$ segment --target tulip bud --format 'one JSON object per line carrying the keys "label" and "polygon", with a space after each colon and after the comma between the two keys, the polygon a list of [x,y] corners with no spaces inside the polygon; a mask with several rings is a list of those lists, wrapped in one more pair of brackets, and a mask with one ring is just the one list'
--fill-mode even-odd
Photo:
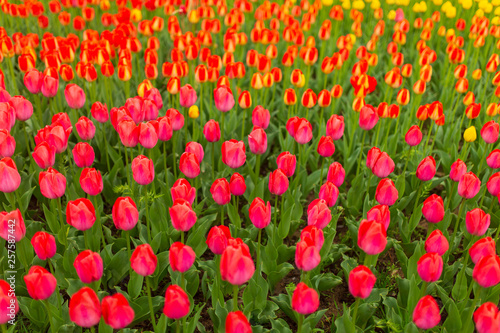
{"label": "tulip bud", "polygon": [[498,140],[499,133],[500,127],[498,123],[497,123],[493,120],[490,121],[486,123],[485,123],[480,132],[481,136],[485,142],[489,144],[494,143]]}
{"label": "tulip bud", "polygon": [[197,95],[196,92],[190,84],[187,84],[180,88],[179,95],[179,101],[181,106],[187,108],[188,108],[195,104],[197,99]]}
{"label": "tulip bud", "polygon": [[133,229],[136,225],[139,219],[139,214],[135,202],[129,197],[119,197],[115,202],[112,209],[112,216],[115,227],[120,230],[129,230]]}
{"label": "tulip bud", "polygon": [[417,263],[417,271],[422,280],[428,282],[436,282],[440,277],[442,273],[443,267],[443,260],[439,254],[435,253],[426,253],[421,257]]}
{"label": "tulip bud", "polygon": [[204,157],[204,153],[203,146],[197,142],[195,142],[191,141],[186,144],[185,152],[192,153],[197,157],[199,163],[201,163]]}
{"label": "tulip bud", "polygon": [[3,305],[0,309],[0,324],[3,325],[8,323],[11,319],[11,315],[15,315],[19,312],[19,307],[18,302],[13,289],[11,288],[10,283],[4,280],[0,280],[0,301]]}
{"label": "tulip bud", "polygon": [[271,206],[270,202],[265,203],[260,197],[256,197],[252,202],[249,208],[249,217],[252,223],[255,227],[260,229],[264,228],[268,226],[271,220]]}
{"label": "tulip bud", "polygon": [[173,271],[178,271],[182,273],[188,271],[193,264],[196,258],[196,255],[191,247],[184,244],[180,242],[176,242],[171,245],[169,252],[169,257],[170,265]]}
{"label": "tulip bud", "polygon": [[432,296],[428,295],[421,298],[418,302],[413,312],[413,321],[417,327],[423,330],[431,329],[439,324],[441,320],[440,312],[438,304]]}
{"label": "tulip bud", "polygon": [[85,142],[80,142],[75,145],[75,146],[72,151],[72,153],[75,163],[78,167],[83,168],[90,167],[94,161],[95,157],[95,153],[94,150],[91,145]]}
{"label": "tulip bud", "polygon": [[476,264],[473,270],[472,277],[480,286],[484,288],[488,288],[497,285],[500,281],[500,259],[496,254],[482,257]]}
{"label": "tulip bud", "polygon": [[277,160],[277,164],[279,169],[280,169],[284,172],[287,177],[292,177],[295,171],[296,167],[296,156],[291,154],[287,151],[285,151],[278,155]]}
{"label": "tulip bud", "polygon": [[70,320],[79,326],[84,327],[91,327],[96,325],[99,323],[101,316],[101,305],[98,297],[94,290],[88,287],[84,287],[71,296],[69,303],[69,312]]}
{"label": "tulip bud", "polygon": [[333,140],[330,136],[322,136],[319,141],[317,150],[318,154],[324,157],[329,157],[333,155],[335,151],[335,146]]}
{"label": "tulip bud", "polygon": [[397,201],[398,197],[398,192],[395,186],[393,181],[387,178],[380,181],[376,189],[375,198],[379,204],[391,206]]}
{"label": "tulip bud", "polygon": [[186,152],[185,152],[180,156],[179,167],[180,170],[186,177],[191,178],[196,178],[200,173],[200,164],[198,160],[198,159],[194,153]]}
{"label": "tulip bud", "polygon": [[221,178],[215,180],[210,189],[210,191],[215,202],[220,205],[224,205],[230,202],[231,198],[231,196],[229,184],[225,178]]}
{"label": "tulip bud", "polygon": [[85,94],[82,88],[81,89],[78,85],[71,83],[73,84],[68,84],[65,88],[64,94],[67,102],[68,106],[73,109],[80,109],[85,105],[85,101],[86,99]]}
{"label": "tulip bud", "polygon": [[43,196],[49,199],[54,199],[62,197],[64,195],[66,188],[66,179],[64,175],[60,173],[56,170],[50,167],[45,171],[40,172],[39,177],[39,182],[40,190]]}
{"label": "tulip bud", "polygon": [[0,192],[9,193],[16,191],[19,187],[21,182],[21,178],[16,165],[14,161],[9,157],[5,157],[0,160]]}
{"label": "tulip bud", "polygon": [[305,237],[299,241],[296,246],[295,257],[295,262],[298,269],[305,271],[309,271],[317,267],[321,261],[320,250],[316,244],[314,239],[307,237]]}
{"label": "tulip bud", "polygon": [[185,291],[180,287],[176,285],[171,285],[166,289],[165,302],[163,312],[168,318],[173,319],[179,319],[184,317],[189,314],[190,304],[189,298]]}
{"label": "tulip bud", "polygon": [[494,196],[498,196],[500,193],[500,173],[498,172],[491,175],[487,183],[487,188],[489,193]]}
{"label": "tulip bud", "polygon": [[467,172],[467,166],[462,160],[458,159],[451,165],[450,175],[450,179],[454,181],[455,182],[459,182],[461,177]]}
{"label": "tulip bud", "polygon": [[203,133],[205,137],[208,142],[215,142],[219,141],[221,134],[218,122],[214,121],[216,120],[210,119],[205,125],[203,131]]}
{"label": "tulip bud", "polygon": [[372,129],[377,123],[379,118],[375,108],[370,105],[366,105],[361,108],[360,112],[359,121],[359,125],[362,129],[367,131]]}
{"label": "tulip bud", "polygon": [[383,225],[386,232],[388,228],[390,223],[390,214],[389,207],[385,205],[377,205],[373,207],[367,212],[367,220],[375,221]]}
{"label": "tulip bud", "polygon": [[90,250],[85,250],[76,257],[74,262],[74,266],[79,277],[82,282],[88,284],[101,279],[103,272],[103,261],[99,254]]}
{"label": "tulip bud", "polygon": [[260,127],[264,130],[268,128],[270,120],[270,115],[269,110],[265,109],[261,106],[260,105],[255,107],[252,113],[252,124],[255,126]]}
{"label": "tulip bud", "polygon": [[470,143],[475,141],[477,137],[476,130],[474,126],[470,126],[470,127],[466,129],[463,136],[465,141]]}
{"label": "tulip bud", "polygon": [[326,127],[326,135],[330,136],[333,140],[338,140],[343,136],[344,132],[344,117],[342,116],[337,115],[333,114],[327,122]]}
{"label": "tulip bud", "polygon": [[92,204],[91,201],[85,198],[81,198],[74,201],[69,201],[67,205],[66,212],[66,220],[68,224],[72,226],[81,231],[84,231],[91,228],[93,226],[96,219],[95,209]]}
{"label": "tulip bud", "polygon": [[105,296],[102,301],[102,315],[105,323],[110,326],[114,329],[122,329],[126,327],[131,324],[134,318],[135,314],[133,309],[129,304],[127,299],[120,293],[117,293],[111,296]]}
{"label": "tulip bud", "polygon": [[500,150],[498,149],[494,149],[488,156],[486,159],[487,163],[490,168],[495,169],[500,168]]}
{"label": "tulip bud", "polygon": [[192,205],[196,197],[196,189],[190,185],[190,184],[186,179],[182,178],[180,178],[173,184],[170,191],[171,193],[172,201],[175,201],[177,199],[183,199],[187,200]]}
{"label": "tulip bud", "polygon": [[473,317],[476,327],[477,333],[485,333],[496,332],[500,331],[500,321],[498,320],[499,316],[498,315],[499,311],[497,307],[494,303],[490,302],[486,302],[481,305],[474,313]]}
{"label": "tulip bud", "polygon": [[45,300],[49,298],[54,292],[56,288],[57,282],[56,278],[49,272],[45,269],[39,266],[32,266],[27,274],[23,277],[25,282],[28,293],[34,300]]}
{"label": "tulip bud", "polygon": [[443,220],[445,212],[444,207],[443,199],[436,194],[433,194],[424,201],[422,209],[422,213],[428,222],[433,223],[437,223]]}
{"label": "tulip bud", "polygon": [[101,173],[97,170],[93,168],[85,168],[82,172],[80,178],[80,184],[83,191],[89,195],[95,196],[102,192],[103,188],[103,183]]}
{"label": "tulip bud", "polygon": [[218,110],[222,112],[226,112],[232,109],[235,103],[235,102],[232,91],[227,86],[223,85],[222,86],[218,86],[214,91],[214,99],[215,105]]}
{"label": "tulip bud", "polygon": [[301,231],[300,238],[301,241],[306,241],[306,244],[310,244],[312,243],[316,248],[319,254],[324,243],[324,235],[323,231],[315,226],[311,225],[306,227]]}
{"label": "tulip bud", "polygon": [[302,315],[306,315],[310,314],[314,312],[318,309],[319,305],[319,296],[315,289],[308,287],[304,282],[300,282],[297,286],[293,293],[292,298],[292,309],[298,313]]}
{"label": "tulip bud", "polygon": [[221,258],[220,269],[222,280],[227,281],[233,285],[241,285],[249,281],[255,272],[255,266],[250,254],[248,246],[240,239],[231,239],[228,241],[228,245],[224,251]]}
{"label": "tulip bud", "polygon": [[332,182],[328,181],[326,183],[322,185],[318,194],[319,198],[325,201],[328,207],[332,207],[336,204],[339,194],[339,190]]}
{"label": "tulip bud", "polygon": [[212,252],[217,255],[221,255],[224,251],[228,245],[228,241],[231,237],[230,231],[228,227],[223,225],[219,226],[215,226],[211,228],[207,237],[206,243]]}
{"label": "tulip bud", "polygon": [[470,199],[477,195],[480,189],[481,182],[477,176],[473,172],[469,171],[463,175],[460,179],[458,186],[458,194],[462,197],[466,199]]}
{"label": "tulip bud", "polygon": [[449,245],[448,241],[441,231],[439,230],[434,230],[429,236],[425,242],[425,251],[429,253],[435,252],[436,253],[441,256],[448,251],[449,247]]}
{"label": "tulip bud", "polygon": [[328,225],[332,218],[330,209],[329,209],[327,204],[325,200],[319,199],[315,199],[309,204],[307,212],[308,216],[308,225],[314,225],[320,229],[324,229]]}
{"label": "tulip bud", "polygon": [[289,184],[289,181],[283,170],[279,169],[275,170],[275,171],[270,173],[269,180],[269,190],[271,194],[280,195],[284,194],[288,188]]}
{"label": "tulip bud", "polygon": [[143,155],[140,155],[133,159],[131,169],[132,167],[132,172],[134,180],[140,185],[147,185],[151,183],[154,179],[155,174],[154,165],[152,160]]}
{"label": "tulip bud", "polygon": [[265,131],[261,128],[257,127],[254,127],[253,131],[248,135],[248,142],[250,149],[250,151],[254,154],[256,154],[261,155],[265,153],[267,149],[267,135]]}
{"label": "tulip bud", "polygon": [[248,320],[244,314],[240,311],[233,312],[229,312],[226,318],[225,325],[225,333],[252,333],[252,329],[250,324]]}
{"label": "tulip bud", "polygon": [[146,243],[147,244],[142,244],[136,247],[131,256],[130,260],[131,268],[138,274],[142,276],[149,276],[153,274],[156,269],[157,265],[157,258],[152,249],[150,245]]}
{"label": "tulip bud", "polygon": [[436,172],[436,163],[433,157],[431,156],[427,156],[429,157],[424,158],[419,164],[417,168],[416,175],[421,181],[426,181],[431,180],[434,176]]}
{"label": "tulip bud", "polygon": [[385,152],[381,152],[378,148],[374,147],[367,153],[367,166],[370,168],[374,175],[380,178],[384,178],[394,171],[395,164],[388,154]]}
{"label": "tulip bud", "polygon": [[405,136],[405,140],[408,145],[411,146],[417,146],[421,141],[423,136],[419,126],[415,125],[413,125],[408,131]]}
{"label": "tulip bud", "polygon": [[467,212],[465,220],[466,224],[467,231],[472,235],[481,236],[485,234],[490,224],[490,215],[485,213],[482,209],[476,208]]}
{"label": "tulip bud", "polygon": [[234,173],[231,177],[229,185],[231,194],[233,195],[240,196],[244,194],[246,190],[246,186],[244,177],[240,174],[238,173]]}
{"label": "tulip bud", "polygon": [[193,210],[190,203],[184,199],[176,199],[173,204],[172,208],[169,208],[169,212],[171,219],[172,224],[176,230],[181,231],[188,231],[196,223],[197,219],[196,213]]}
{"label": "tulip bud", "polygon": [[338,162],[335,162],[330,165],[327,176],[327,180],[331,182],[336,186],[338,187],[342,186],[343,183],[345,178],[345,171],[342,165]]}
{"label": "tulip bud", "polygon": [[496,248],[495,241],[490,237],[487,237],[480,239],[473,244],[470,248],[469,250],[469,254],[474,264],[477,264],[481,258],[486,257],[484,256],[495,255],[496,253]]}
{"label": "tulip bud", "polygon": [[46,260],[52,258],[55,254],[57,249],[56,244],[55,237],[43,231],[40,231],[35,233],[31,240],[31,243],[37,256],[42,260]]}
{"label": "tulip bud", "polygon": [[359,227],[358,232],[358,245],[363,251],[369,255],[375,255],[380,253],[384,251],[387,244],[387,238],[386,231],[384,225],[378,222],[374,221],[362,220]]}
{"label": "tulip bud", "polygon": [[349,279],[348,284],[350,293],[356,298],[365,299],[369,297],[375,284],[376,280],[375,276],[367,266],[360,265],[355,268],[349,273]]}
{"label": "tulip bud", "polygon": [[235,169],[240,167],[244,164],[246,160],[245,145],[243,141],[239,141],[233,139],[226,141],[222,144],[222,162],[231,168]]}
{"label": "tulip bud", "polygon": [[107,105],[97,101],[92,104],[91,111],[91,113],[92,117],[98,121],[100,123],[105,123],[109,120],[109,115]]}

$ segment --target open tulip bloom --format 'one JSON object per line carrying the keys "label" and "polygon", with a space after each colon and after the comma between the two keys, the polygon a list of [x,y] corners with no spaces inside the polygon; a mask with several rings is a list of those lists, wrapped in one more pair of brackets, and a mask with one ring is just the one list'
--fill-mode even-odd
{"label": "open tulip bloom", "polygon": [[500,124],[500,0],[423,1],[366,0],[200,1],[83,1],[1,1],[0,30],[0,326],[2,332],[123,331],[248,333],[275,332],[500,332],[500,258],[496,248],[500,235]]}

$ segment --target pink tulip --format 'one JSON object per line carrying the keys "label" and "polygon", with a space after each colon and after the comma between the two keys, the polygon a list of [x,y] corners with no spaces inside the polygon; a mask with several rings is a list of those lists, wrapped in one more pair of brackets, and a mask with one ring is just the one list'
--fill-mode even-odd
{"label": "pink tulip", "polygon": [[179,168],[180,170],[186,177],[191,178],[196,178],[200,173],[200,164],[195,154],[188,152],[184,152],[181,156],[179,162]]}
{"label": "pink tulip", "polygon": [[410,146],[415,146],[419,145],[421,141],[423,136],[419,126],[415,125],[414,125],[410,127],[405,136],[405,139],[406,143]]}
{"label": "pink tulip", "polygon": [[436,253],[441,256],[448,251],[449,247],[449,244],[447,239],[440,230],[434,230],[429,236],[425,242],[425,251],[429,253],[435,252]]}
{"label": "pink tulip", "polygon": [[171,121],[172,127],[174,131],[177,131],[181,129],[184,125],[184,117],[178,110],[171,108],[166,111],[166,115]]}
{"label": "pink tulip", "polygon": [[183,199],[176,199],[173,204],[172,208],[169,208],[169,212],[172,224],[176,230],[185,232],[190,230],[189,229],[196,223],[197,219],[196,213],[193,210],[189,202]]}
{"label": "pink tulip", "polygon": [[292,309],[298,313],[302,315],[306,315],[310,314],[314,312],[318,309],[319,305],[319,296],[317,292],[312,288],[308,287],[304,282],[300,282],[295,289],[292,296]]}
{"label": "pink tulip", "polygon": [[229,203],[231,199],[231,195],[230,191],[229,182],[224,178],[220,178],[215,180],[211,186],[210,191],[215,202],[219,205],[225,205]]}
{"label": "pink tulip", "polygon": [[451,179],[455,182],[459,182],[461,177],[467,172],[467,166],[462,160],[458,159],[452,164],[450,172],[450,179]]}
{"label": "pink tulip", "polygon": [[497,169],[500,168],[500,150],[498,149],[494,149],[488,156],[486,159],[487,163],[488,166],[493,169]]}
{"label": "pink tulip", "polygon": [[362,220],[359,227],[358,232],[358,240],[357,244],[366,254],[370,255],[374,255],[379,254],[384,251],[387,244],[387,236],[386,231],[384,225],[376,221]]}
{"label": "pink tulip", "polygon": [[169,257],[170,265],[173,271],[177,271],[183,273],[189,270],[193,264],[196,258],[196,255],[192,248],[180,242],[176,242],[171,245],[169,252]]}
{"label": "pink tulip", "polygon": [[260,197],[256,197],[252,202],[249,208],[249,216],[250,220],[255,227],[261,229],[267,227],[271,221],[271,206],[270,202],[265,203]]}
{"label": "pink tulip", "polygon": [[179,101],[181,106],[187,108],[188,108],[195,104],[197,99],[197,95],[196,92],[190,84],[187,84],[180,88],[179,95]]}
{"label": "pink tulip", "polygon": [[5,157],[0,160],[0,192],[9,193],[16,191],[19,187],[21,182],[21,178],[16,165],[14,161],[9,157]]}
{"label": "pink tulip", "polygon": [[361,108],[359,115],[359,125],[362,129],[367,131],[372,129],[377,123],[379,118],[375,108],[372,106],[367,104]]}
{"label": "pink tulip", "polygon": [[232,195],[240,196],[244,194],[246,190],[246,185],[244,177],[240,174],[236,172],[231,176],[229,184],[230,188],[230,191]]}
{"label": "pink tulip", "polygon": [[500,318],[499,311],[497,307],[494,303],[490,302],[486,302],[481,305],[474,313],[473,317],[477,331],[479,333],[483,333],[500,332]]}
{"label": "pink tulip", "polygon": [[323,199],[326,203],[328,207],[332,207],[336,204],[339,194],[339,190],[332,182],[328,181],[326,183],[321,186],[320,190],[318,195],[319,199]]}
{"label": "pink tulip", "polygon": [[80,184],[83,191],[89,195],[95,196],[101,193],[103,189],[103,182],[102,177],[100,171],[93,168],[84,168],[80,176]]}
{"label": "pink tulip", "polygon": [[110,326],[114,329],[122,329],[126,327],[131,324],[134,318],[135,314],[133,309],[129,304],[127,299],[120,293],[117,293],[111,296],[105,296],[102,301],[102,315],[105,323]]}
{"label": "pink tulip", "polygon": [[473,270],[472,275],[473,279],[483,288],[488,288],[497,285],[500,281],[500,259],[496,254],[482,257],[476,264]]}
{"label": "pink tulip", "polygon": [[332,218],[330,209],[329,209],[327,204],[325,200],[319,199],[315,199],[309,204],[307,212],[308,218],[308,225],[314,225],[320,229],[324,229],[328,225]]}
{"label": "pink tulip", "polygon": [[136,182],[141,185],[147,185],[151,183],[154,179],[155,173],[153,161],[142,155],[137,156],[132,162],[132,167],[131,165],[133,177]]}
{"label": "pink tulip", "polygon": [[436,194],[433,194],[424,201],[422,209],[422,213],[428,222],[437,223],[443,220],[445,213],[443,199]]}
{"label": "pink tulip", "polygon": [[349,279],[348,284],[350,293],[356,298],[366,299],[371,293],[376,281],[376,277],[367,266],[360,265],[355,268],[349,273]]}
{"label": "pink tulip", "polygon": [[338,187],[342,186],[343,183],[345,178],[345,171],[342,165],[338,162],[335,162],[330,165],[327,176],[327,180],[331,182],[336,186]]}
{"label": "pink tulip", "polygon": [[317,151],[320,156],[325,157],[329,157],[333,155],[335,151],[335,146],[333,140],[330,136],[322,136],[319,141]]}
{"label": "pink tulip", "polygon": [[85,94],[82,88],[81,89],[78,85],[71,83],[73,84],[69,84],[65,87],[64,96],[65,94],[66,101],[69,107],[73,109],[78,109],[82,108],[85,104],[86,98]]}
{"label": "pink tulip", "polygon": [[222,144],[222,162],[231,168],[235,169],[240,167],[244,164],[246,160],[245,145],[243,141],[239,141],[233,139],[226,141]]}
{"label": "pink tulip", "polygon": [[265,153],[267,149],[267,135],[265,131],[261,128],[259,127],[254,127],[253,131],[248,135],[248,142],[250,150],[253,154],[261,155]]}
{"label": "pink tulip", "polygon": [[91,111],[91,113],[92,117],[98,121],[100,123],[106,123],[109,119],[109,114],[108,110],[107,105],[97,101],[92,104]]}
{"label": "pink tulip", "polygon": [[379,204],[391,206],[397,201],[398,197],[398,192],[395,186],[393,181],[387,178],[380,181],[376,189],[375,198]]}
{"label": "pink tulip", "polygon": [[423,281],[430,282],[436,282],[440,277],[442,273],[443,269],[443,260],[438,253],[426,253],[421,257],[417,263],[417,271],[420,277]]}
{"label": "pink tulip", "polygon": [[263,107],[259,105],[254,108],[254,109],[252,113],[252,124],[255,126],[260,127],[264,130],[268,128],[270,121],[270,114],[269,110],[263,108]]}
{"label": "pink tulip", "polygon": [[436,172],[436,163],[433,157],[431,156],[427,156],[429,157],[424,158],[419,164],[417,168],[416,175],[421,181],[426,181],[431,180],[434,176]]}
{"label": "pink tulip", "polygon": [[294,174],[296,167],[296,156],[291,154],[287,151],[285,151],[278,155],[277,160],[277,164],[279,169],[280,169],[284,172],[287,177],[292,177]]}
{"label": "pink tulip", "polygon": [[39,177],[39,182],[40,190],[43,196],[49,199],[54,199],[62,197],[64,195],[66,188],[66,177],[51,167],[50,167],[45,171],[40,172]]}
{"label": "pink tulip", "polygon": [[9,101],[8,103],[14,108],[16,120],[22,121],[26,121],[27,120],[32,116],[33,112],[33,107],[30,101],[25,98],[26,97],[20,96],[13,96]]}
{"label": "pink tulip", "polygon": [[158,134],[156,129],[152,122],[144,123],[144,122],[139,124],[139,142],[143,147],[147,149],[151,149],[155,147],[158,141]]}
{"label": "pink tulip", "polygon": [[221,134],[220,130],[219,123],[212,119],[211,118],[204,126],[203,133],[205,137],[208,142],[218,142],[220,139]]}
{"label": "pink tulip", "polygon": [[462,197],[466,199],[468,199],[472,198],[477,195],[480,189],[481,183],[481,182],[478,178],[474,173],[470,171],[462,176],[460,179],[458,186],[458,194]]}
{"label": "pink tulip", "polygon": [[338,140],[343,136],[344,132],[344,117],[342,116],[337,115],[333,114],[327,122],[326,127],[326,135],[330,136],[333,140]]}
{"label": "pink tulip", "polygon": [[150,245],[146,243],[147,244],[142,244],[137,246],[133,252],[130,259],[131,268],[138,274],[145,277],[154,274],[157,266],[157,258],[152,249]]}
{"label": "pink tulip", "polygon": [[94,149],[93,149],[91,145],[85,142],[78,142],[74,147],[72,151],[72,154],[76,165],[81,168],[90,167],[94,161],[95,157]]}
{"label": "pink tulip", "polygon": [[421,298],[418,302],[413,312],[413,321],[417,327],[423,330],[431,329],[439,324],[441,320],[440,312],[438,304],[432,296],[428,295]]}
{"label": "pink tulip", "polygon": [[89,250],[85,250],[78,255],[75,259],[73,264],[78,275],[80,279],[83,283],[89,284],[93,282],[101,279],[103,272],[103,261],[99,253]]}
{"label": "pink tulip", "polygon": [[390,222],[390,211],[388,206],[386,205],[377,205],[373,207],[367,212],[367,220],[372,220],[382,224],[387,232]]}
{"label": "pink tulip", "polygon": [[465,220],[466,224],[467,231],[472,235],[481,236],[485,234],[487,230],[490,225],[490,215],[486,213],[480,208],[476,208],[467,212]]}
{"label": "pink tulip", "polygon": [[215,105],[218,110],[222,112],[227,112],[232,109],[235,104],[235,100],[234,99],[233,94],[229,87],[228,87],[224,85],[217,87],[214,91],[214,99]]}
{"label": "pink tulip", "polygon": [[173,184],[170,190],[172,199],[173,202],[177,199],[183,199],[187,200],[192,205],[196,197],[196,189],[190,185],[190,184],[186,179],[182,178],[180,178]]}
{"label": "pink tulip", "polygon": [[500,128],[499,124],[497,123],[493,120],[492,120],[485,123],[480,132],[480,134],[484,141],[489,144],[495,143],[498,139]]}
{"label": "pink tulip", "polygon": [[29,92],[33,94],[37,94],[40,93],[42,84],[43,74],[35,68],[31,69],[25,73],[23,80],[24,84]]}
{"label": "pink tulip", "polygon": [[222,226],[215,226],[211,228],[207,236],[206,244],[213,253],[217,255],[221,255],[227,247],[229,239],[231,238],[231,234],[229,228],[226,226],[220,225]]}
{"label": "pink tulip", "polygon": [[281,169],[274,170],[276,171],[270,173],[269,180],[269,184],[268,188],[271,193],[277,195],[281,195],[285,193],[288,188],[289,184],[289,180],[285,174]]}
{"label": "pink tulip", "polygon": [[16,146],[16,142],[13,136],[5,129],[0,129],[0,158],[9,157],[10,157],[14,154]]}
{"label": "pink tulip", "polygon": [[479,260],[486,256],[496,255],[496,245],[494,240],[490,237],[485,237],[477,241],[471,246],[469,250],[469,254],[474,264],[478,264]]}

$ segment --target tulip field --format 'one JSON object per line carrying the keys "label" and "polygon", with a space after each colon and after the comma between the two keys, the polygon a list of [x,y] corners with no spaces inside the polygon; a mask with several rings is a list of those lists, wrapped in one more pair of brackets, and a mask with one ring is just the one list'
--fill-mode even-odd
{"label": "tulip field", "polygon": [[500,258],[497,253],[500,231],[500,0],[280,0],[273,2],[266,0],[0,0],[0,333],[27,332],[145,332],[286,333],[291,332],[500,333]]}

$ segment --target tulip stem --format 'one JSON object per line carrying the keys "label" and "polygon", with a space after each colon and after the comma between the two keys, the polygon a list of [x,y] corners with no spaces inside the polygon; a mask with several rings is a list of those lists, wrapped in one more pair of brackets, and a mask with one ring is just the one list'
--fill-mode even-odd
{"label": "tulip stem", "polygon": [[212,165],[212,179],[215,180],[215,142],[212,142],[211,158],[212,160],[211,167]]}
{"label": "tulip stem", "polygon": [[186,289],[186,285],[185,276],[184,272],[181,272],[181,288],[185,290]]}
{"label": "tulip stem", "polygon": [[88,238],[88,233],[91,231],[89,231],[90,229],[87,230],[82,233],[84,233],[84,237],[85,247],[86,249],[90,249]]}
{"label": "tulip stem", "polygon": [[233,311],[238,311],[238,294],[239,290],[238,285],[233,285]]}
{"label": "tulip stem", "polygon": [[144,188],[144,195],[146,211],[146,223],[148,238],[149,243],[151,243],[151,232],[150,227],[149,208],[149,203],[148,196],[147,185],[145,185]]}
{"label": "tulip stem", "polygon": [[[61,202],[62,200],[60,196],[57,200],[58,207],[58,211],[61,227],[61,229],[65,229],[64,221],[62,213],[62,204]],[[60,242],[64,244],[66,243],[66,239],[64,239],[64,242]],[[64,231],[64,236],[67,236],[66,235],[66,233]]]}
{"label": "tulip stem", "polygon": [[46,298],[43,302],[47,310],[47,312],[49,319],[49,324],[51,331],[52,332],[56,332],[55,328],[52,322],[52,317],[50,307],[50,305],[47,299]]}
{"label": "tulip stem", "polygon": [[363,131],[363,134],[361,142],[361,147],[359,155],[357,167],[356,172],[357,175],[359,172],[360,167],[363,154],[364,144],[364,143],[366,136],[366,132],[368,131]]}
{"label": "tulip stem", "polygon": [[180,333],[181,331],[181,329],[180,320],[176,320],[176,333]]}
{"label": "tulip stem", "polygon": [[147,291],[148,299],[149,306],[151,319],[153,327],[153,331],[156,332],[156,328],[155,315],[152,300],[151,295],[150,276],[146,277],[146,287]]}
{"label": "tulip stem", "polygon": [[242,129],[241,140],[243,140],[245,136],[245,127],[247,114],[248,110],[247,109],[243,109],[243,116]]}
{"label": "tulip stem", "polygon": [[256,253],[257,259],[256,261],[257,265],[257,273],[260,274],[260,268],[261,264],[260,262],[261,248],[260,250],[261,239],[262,229],[259,228],[258,234],[257,249],[256,248],[257,255]]}
{"label": "tulip stem", "polygon": [[106,125],[102,124],[102,131],[104,138],[105,146],[106,164],[107,162],[108,173],[111,171],[109,159],[108,146],[107,134],[105,131],[105,126]]}
{"label": "tulip stem", "polygon": [[[58,305],[59,312],[61,313],[61,307],[62,305],[60,293],[58,284],[56,282],[56,293]],[[50,258],[47,259],[47,260],[51,274],[55,277],[55,271],[51,262]]]}
{"label": "tulip stem", "polygon": [[13,84],[14,91],[14,95],[18,95],[17,77],[14,72],[13,61],[15,61],[15,57],[11,57],[13,58],[7,60],[8,65],[11,76],[11,80]]}
{"label": "tulip stem", "polygon": [[100,219],[100,211],[98,207],[97,197],[98,195],[94,196],[93,195],[93,199],[96,213],[96,222],[98,231],[100,234],[104,250],[106,248],[106,244],[105,237]]}
{"label": "tulip stem", "polygon": [[255,180],[254,182],[256,186],[259,178],[260,172],[261,159],[261,155],[259,153],[256,157],[256,166]]}
{"label": "tulip stem", "polygon": [[275,207],[274,212],[275,216],[274,217],[274,222],[276,228],[277,226],[277,219],[278,213],[277,215],[278,199],[278,195],[275,195],[275,202],[274,209]]}
{"label": "tulip stem", "polygon": [[473,322],[472,317],[478,300],[483,288],[480,286],[479,285],[474,296],[474,298],[471,306],[469,309],[467,316],[465,317],[467,321],[465,325],[466,325],[464,331],[464,332],[468,332],[470,323]]}
{"label": "tulip stem", "polygon": [[452,197],[455,192],[455,188],[457,184],[457,182],[453,182],[452,188],[450,193],[449,193],[447,202],[445,208],[445,212],[447,211],[450,204],[452,200]]}
{"label": "tulip stem", "polygon": [[412,213],[415,212],[418,207],[419,202],[419,198],[422,190],[423,184],[423,182],[420,182],[419,189],[418,187],[417,193],[415,199],[415,203],[414,207],[412,211]]}
{"label": "tulip stem", "polygon": [[126,230],[125,232],[125,236],[127,244],[128,259],[130,260],[131,256],[131,247],[130,238],[130,234],[129,230]]}
{"label": "tulip stem", "polygon": [[302,329],[304,317],[302,314],[298,314],[297,329],[297,333],[301,333],[302,331]]}
{"label": "tulip stem", "polygon": [[465,198],[463,198],[460,204],[459,212],[458,213],[454,228],[454,236],[457,233],[460,219],[460,217],[462,213],[462,211],[465,205]]}
{"label": "tulip stem", "polygon": [[360,298],[356,298],[356,299],[353,312],[352,319],[352,323],[353,323],[355,327],[356,325],[356,319],[359,305],[360,301]]}
{"label": "tulip stem", "polygon": [[175,130],[172,137],[172,149],[173,161],[173,165],[172,167],[174,171],[174,179],[177,179],[177,175],[176,160],[176,135]]}
{"label": "tulip stem", "polygon": [[224,128],[225,116],[225,112],[222,112],[221,119],[220,129],[221,133],[220,141],[223,143],[224,141]]}
{"label": "tulip stem", "polygon": [[321,157],[322,161],[321,163],[320,180],[320,187],[323,183],[323,174],[324,162],[325,158],[323,157]]}
{"label": "tulip stem", "polygon": [[429,283],[427,281],[423,281],[420,297],[419,299],[420,299],[425,296],[427,287]]}

